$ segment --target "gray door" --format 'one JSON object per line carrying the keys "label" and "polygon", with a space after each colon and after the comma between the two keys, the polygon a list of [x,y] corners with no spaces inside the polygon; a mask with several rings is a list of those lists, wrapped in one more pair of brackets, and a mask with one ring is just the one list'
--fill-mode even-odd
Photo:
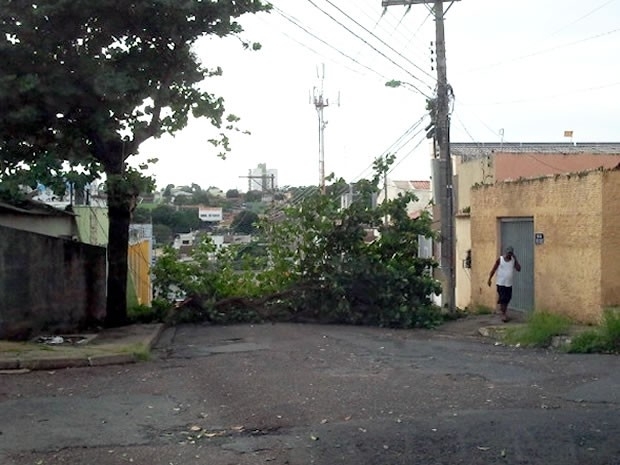
{"label": "gray door", "polygon": [[532,218],[503,218],[500,220],[501,246],[502,253],[507,246],[513,246],[515,254],[521,266],[521,273],[515,273],[513,285],[513,296],[509,308],[529,312],[534,310],[534,227]]}

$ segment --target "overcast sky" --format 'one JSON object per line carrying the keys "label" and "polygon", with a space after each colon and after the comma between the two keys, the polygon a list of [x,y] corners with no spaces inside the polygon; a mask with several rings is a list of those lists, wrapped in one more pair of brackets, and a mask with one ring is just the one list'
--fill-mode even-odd
{"label": "overcast sky", "polygon": [[[325,169],[352,182],[369,174],[372,160],[389,149],[397,154],[397,165],[388,177],[395,179],[428,179],[430,175],[430,146],[423,133],[410,129],[426,114],[424,94],[432,96],[435,84],[431,50],[435,35],[433,19],[426,5],[382,8],[380,0],[273,0],[274,9],[270,14],[248,15],[240,20],[245,29],[242,38],[263,44],[259,52],[245,51],[237,38],[203,40],[196,47],[197,54],[207,66],[222,66],[224,75],[208,80],[205,88],[225,98],[227,111],[241,117],[240,128],[251,131],[251,135],[233,135],[231,152],[225,161],[218,159],[214,148],[206,141],[216,133],[207,121],[193,121],[177,135],[143,143],[140,158],[159,157],[152,171],[160,188],[169,183],[247,189],[247,172],[261,162],[278,171],[278,185],[315,185],[319,183],[317,111],[308,98],[313,88],[320,86],[320,71],[325,64],[324,94],[330,104],[325,110]],[[620,141],[620,0],[461,0],[453,3],[445,20],[448,78],[456,96],[451,135],[452,142],[498,142],[503,135],[506,142],[565,142],[564,130],[573,130],[576,143]],[[386,87],[385,82],[394,79],[414,85],[395,89]]]}

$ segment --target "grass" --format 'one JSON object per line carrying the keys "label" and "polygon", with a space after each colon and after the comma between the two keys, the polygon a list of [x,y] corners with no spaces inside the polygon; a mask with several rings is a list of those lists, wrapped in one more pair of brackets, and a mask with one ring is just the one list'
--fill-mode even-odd
{"label": "grass", "polygon": [[572,322],[566,317],[546,312],[534,312],[529,318],[527,322],[524,326],[507,329],[504,338],[505,342],[512,344],[517,344],[528,347],[547,347],[551,344],[553,337],[566,334]]}
{"label": "grass", "polygon": [[573,338],[567,352],[574,353],[620,353],[620,309],[615,309],[607,309],[604,311],[602,324],[599,328],[582,333]]}

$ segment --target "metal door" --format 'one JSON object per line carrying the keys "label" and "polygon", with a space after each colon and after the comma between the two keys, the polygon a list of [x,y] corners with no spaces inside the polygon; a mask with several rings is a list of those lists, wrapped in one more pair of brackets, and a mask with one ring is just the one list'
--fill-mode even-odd
{"label": "metal door", "polygon": [[507,246],[513,246],[514,252],[521,266],[521,272],[515,274],[513,285],[513,296],[509,306],[512,309],[530,312],[534,310],[534,226],[532,218],[502,218],[500,221],[501,246],[502,254]]}

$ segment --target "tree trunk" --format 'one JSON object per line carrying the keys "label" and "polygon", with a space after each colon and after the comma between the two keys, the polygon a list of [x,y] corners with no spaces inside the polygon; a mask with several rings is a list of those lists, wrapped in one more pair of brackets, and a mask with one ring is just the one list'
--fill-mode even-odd
{"label": "tree trunk", "polygon": [[106,168],[107,182],[109,227],[108,246],[107,252],[108,260],[107,295],[106,316],[105,323],[107,327],[116,327],[127,324],[127,288],[128,266],[128,250],[130,215],[130,199],[123,182],[122,176],[123,170],[123,161],[118,165]]}

